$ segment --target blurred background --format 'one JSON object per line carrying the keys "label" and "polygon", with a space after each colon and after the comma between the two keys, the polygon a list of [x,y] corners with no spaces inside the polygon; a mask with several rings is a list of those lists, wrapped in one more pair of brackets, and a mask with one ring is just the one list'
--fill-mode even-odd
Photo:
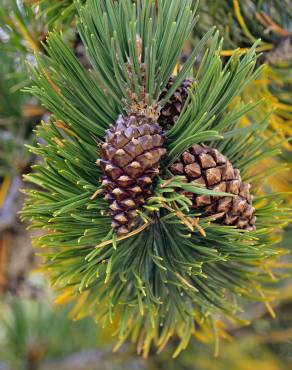
{"label": "blurred background", "polygon": [[[263,304],[253,304],[246,307],[245,317],[253,322],[249,326],[229,328],[222,322],[219,356],[214,357],[214,344],[211,334],[207,332],[194,339],[189,347],[174,361],[171,356],[172,346],[159,355],[152,353],[146,360],[136,356],[134,347],[125,344],[117,353],[111,353],[114,341],[111,333],[96,326],[90,318],[72,321],[78,307],[70,305],[69,297],[55,298],[41,269],[39,257],[31,244],[31,230],[19,221],[18,212],[21,208],[23,200],[21,189],[25,186],[22,181],[22,175],[28,172],[37,159],[27,152],[26,146],[34,143],[34,127],[42,120],[47,120],[49,115],[37,101],[22,90],[31,84],[28,66],[35,63],[35,53],[45,53],[46,34],[52,30],[61,30],[77,56],[86,68],[90,67],[76,28],[75,13],[73,0],[0,0],[0,370],[45,370],[144,369],[253,370],[282,370],[292,369],[292,281],[289,274],[292,263],[289,253],[285,254],[277,268],[285,273],[286,279],[278,283],[276,296],[272,304],[277,316],[273,318]],[[225,39],[222,58],[227,59],[236,48],[243,54],[257,38],[261,38],[259,64],[267,64],[261,75],[244,93],[243,98],[255,100],[266,98],[257,111],[244,118],[244,124],[252,124],[271,111],[269,129],[275,131],[275,140],[283,140],[283,153],[272,160],[284,168],[280,176],[271,179],[269,185],[274,191],[291,192],[292,178],[291,174],[292,158],[290,139],[292,131],[292,2],[288,0],[202,0],[199,8],[200,22],[185,50],[186,57],[199,37],[212,25],[216,24]],[[283,235],[277,235],[279,244],[289,252],[292,247],[292,229],[288,227]],[[291,204],[292,196],[287,195],[287,203]]]}

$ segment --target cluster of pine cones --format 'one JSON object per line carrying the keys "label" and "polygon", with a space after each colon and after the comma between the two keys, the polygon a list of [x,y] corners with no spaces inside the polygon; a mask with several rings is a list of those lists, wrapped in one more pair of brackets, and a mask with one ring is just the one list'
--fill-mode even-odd
{"label": "cluster of pine cones", "polygon": [[[160,163],[162,158],[166,153],[164,146],[164,132],[173,127],[187,100],[188,90],[192,84],[192,79],[186,79],[173,95],[165,106],[160,111],[158,120],[144,115],[134,114],[127,116],[120,116],[115,124],[107,130],[105,140],[101,147],[99,163],[103,172],[102,180],[112,219],[112,226],[118,235],[127,234],[133,227],[137,218],[137,211],[145,202],[147,197],[151,196],[155,177],[160,173]],[[234,168],[227,158],[215,149],[202,145],[196,145],[183,153],[179,159],[169,168],[173,175],[185,176],[186,181],[206,186],[206,188],[230,193],[235,196],[229,197],[223,197],[202,195],[198,196],[193,193],[183,193],[191,199],[194,208],[198,208],[209,214],[216,214],[223,224],[235,226],[242,229],[255,230],[255,219],[250,192],[250,185],[242,182],[239,170]],[[176,77],[172,77],[161,94],[162,99],[173,84]]]}

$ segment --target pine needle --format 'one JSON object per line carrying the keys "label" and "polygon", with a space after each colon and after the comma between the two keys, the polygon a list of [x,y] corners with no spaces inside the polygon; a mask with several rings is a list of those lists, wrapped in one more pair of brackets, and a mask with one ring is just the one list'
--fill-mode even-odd
{"label": "pine needle", "polygon": [[[148,222],[145,223],[140,227],[132,231],[126,235],[124,236],[117,237],[115,240],[116,242],[124,240],[132,237],[133,236],[138,234],[144,230],[148,227],[150,223]],[[103,242],[95,246],[95,248],[101,248],[111,244],[113,244],[114,240],[115,239],[111,239]]]}

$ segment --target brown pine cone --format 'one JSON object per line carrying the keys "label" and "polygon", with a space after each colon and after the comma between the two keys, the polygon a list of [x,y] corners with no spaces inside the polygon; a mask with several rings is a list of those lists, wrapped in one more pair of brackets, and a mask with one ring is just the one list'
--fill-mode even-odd
{"label": "brown pine cone", "polygon": [[[188,88],[193,84],[193,79],[187,77],[180,86],[179,86],[165,106],[161,109],[160,114],[160,118],[159,116],[158,122],[166,131],[172,128],[177,120],[183,108],[188,96]],[[164,98],[164,97],[172,86],[175,80],[175,77],[171,77],[168,83],[163,90],[160,97],[160,100]]]}
{"label": "brown pine cone", "polygon": [[192,193],[184,192],[184,194],[192,200],[194,208],[199,208],[210,214],[218,214],[222,213],[221,219],[223,224],[236,226],[238,228],[250,230],[255,230],[255,224],[256,218],[254,215],[255,210],[252,206],[252,197],[250,194],[250,184],[242,182],[239,170],[234,168],[227,158],[217,150],[204,145],[195,145],[181,155],[180,159],[170,166],[170,171],[175,175],[182,175],[186,177],[189,183],[199,184],[203,185],[208,189],[231,193],[237,195],[234,197],[224,197],[204,195],[197,195]]}
{"label": "brown pine cone", "polygon": [[102,183],[105,188],[106,198],[109,203],[110,213],[113,220],[112,225],[119,235],[128,233],[134,224],[137,213],[137,209],[144,203],[146,198],[151,194],[151,188],[155,177],[159,172],[159,165],[161,157],[167,152],[162,146],[164,139],[161,133],[162,129],[153,119],[145,116],[131,115],[127,117],[120,116],[115,125],[110,127],[106,133],[105,143],[101,147],[100,153],[101,159],[99,162],[103,171]]}

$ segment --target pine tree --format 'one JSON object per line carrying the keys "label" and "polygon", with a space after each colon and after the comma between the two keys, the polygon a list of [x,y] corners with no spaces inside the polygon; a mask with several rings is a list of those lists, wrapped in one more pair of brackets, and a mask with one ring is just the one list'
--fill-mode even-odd
{"label": "pine tree", "polygon": [[[21,217],[32,221],[32,228],[43,229],[44,235],[34,241],[43,256],[51,282],[59,291],[76,298],[79,306],[77,318],[90,313],[101,326],[117,322],[118,348],[128,337],[137,342],[138,350],[146,356],[152,344],[161,351],[173,335],[180,338],[174,356],[186,347],[193,332],[204,326],[214,327],[214,322],[219,316],[235,320],[243,299],[265,301],[270,310],[264,283],[274,280],[265,268],[267,263],[283,252],[274,245],[274,232],[282,228],[289,220],[289,211],[283,207],[280,194],[264,194],[264,180],[271,172],[258,172],[259,163],[279,152],[281,144],[270,145],[271,135],[263,142],[261,134],[267,127],[267,119],[245,127],[238,126],[239,120],[257,106],[259,102],[245,104],[235,99],[262,71],[255,68],[257,42],[243,57],[235,52],[224,66],[221,60],[222,41],[213,27],[199,41],[174,79],[173,72],[182,55],[183,49],[197,22],[196,6],[192,0],[181,1],[121,0],[88,0],[85,5],[77,2],[79,32],[92,67],[88,70],[83,67],[59,34],[54,32],[49,35],[46,46],[47,56],[37,57],[38,68],[32,68],[34,86],[30,90],[52,114],[50,121],[37,128],[38,145],[29,149],[43,159],[25,179],[37,185],[37,189],[26,190],[28,197]],[[235,198],[235,193],[210,188],[171,173],[172,167],[184,152],[197,144],[206,145],[226,157],[240,173],[242,181],[251,184],[256,220],[256,231],[221,224],[217,214],[195,207],[187,195]],[[159,127],[159,118],[165,108],[183,88],[187,78],[193,82],[187,87],[188,94],[176,119],[171,114],[169,125]],[[143,194],[143,201],[132,194],[134,188]],[[114,220],[118,210],[124,218]],[[111,226],[112,218],[118,225]],[[127,225],[126,229],[120,230],[121,225]],[[133,209],[136,215],[128,216]]]}

